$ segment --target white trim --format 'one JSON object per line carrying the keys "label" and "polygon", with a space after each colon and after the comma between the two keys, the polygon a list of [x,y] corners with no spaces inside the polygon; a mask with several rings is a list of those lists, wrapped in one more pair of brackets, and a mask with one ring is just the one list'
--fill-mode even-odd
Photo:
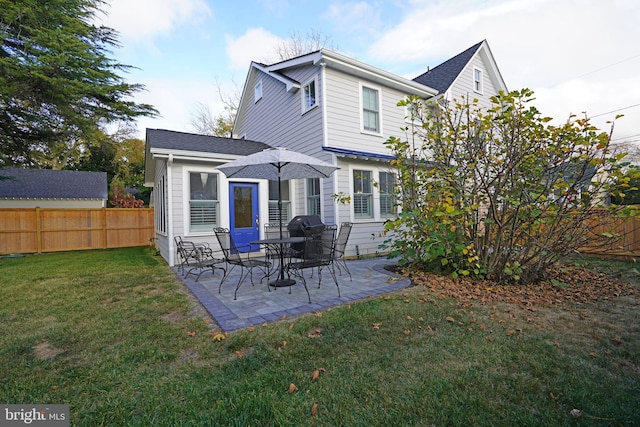
{"label": "white trim", "polygon": [[[364,134],[379,136],[383,136],[382,92],[382,88],[378,86],[370,84],[369,82],[365,82],[359,81],[359,98],[360,120],[360,132]],[[364,128],[364,116],[363,93],[363,88],[366,88],[377,91],[378,105],[378,124],[379,128],[377,132],[376,131],[366,130]]]}
{"label": "white trim", "polygon": [[167,178],[166,182],[167,188],[167,192],[166,196],[167,200],[167,210],[166,217],[168,222],[167,225],[167,244],[169,252],[169,266],[173,267],[175,264],[175,251],[174,242],[173,205],[172,172],[174,159],[173,154],[169,154],[166,170]]}
{"label": "white trim", "polygon": [[260,78],[254,86],[254,103],[257,103],[263,96],[263,82]]}
{"label": "white trim", "polygon": [[221,182],[221,177],[223,174],[213,166],[203,165],[183,165],[182,170],[182,191],[184,203],[183,204],[183,230],[185,237],[196,236],[209,236],[214,234],[213,231],[214,226],[211,227],[211,230],[197,231],[192,231],[190,221],[190,173],[208,173],[217,175],[218,197],[218,204],[219,208],[218,215],[218,224],[214,227],[221,227],[222,219],[221,221],[223,207],[221,200],[222,189]]}

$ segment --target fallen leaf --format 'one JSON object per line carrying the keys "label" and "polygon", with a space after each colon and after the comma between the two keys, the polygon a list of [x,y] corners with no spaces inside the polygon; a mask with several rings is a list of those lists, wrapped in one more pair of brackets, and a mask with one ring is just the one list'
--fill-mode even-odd
{"label": "fallen leaf", "polygon": [[312,381],[316,380],[319,376],[320,372],[319,370],[314,370],[312,374]]}
{"label": "fallen leaf", "polygon": [[589,355],[595,358],[599,357],[598,356],[597,353],[593,352],[590,352]]}
{"label": "fallen leaf", "polygon": [[446,317],[446,321],[450,322],[454,322],[455,320],[454,318],[449,316],[450,317]]}
{"label": "fallen leaf", "polygon": [[620,337],[616,337],[611,340],[614,342],[614,343],[619,345],[622,344],[622,341]]}
{"label": "fallen leaf", "polygon": [[286,339],[285,341],[284,339],[282,342],[282,347],[286,347],[287,343]]}
{"label": "fallen leaf", "polygon": [[267,322],[265,322],[260,326],[265,327],[269,326],[268,325]]}
{"label": "fallen leaf", "polygon": [[407,316],[406,319],[410,321],[414,320],[413,319],[411,316]]}
{"label": "fallen leaf", "polygon": [[424,318],[423,317],[419,317],[418,321],[419,320],[420,321],[424,321]]}
{"label": "fallen leaf", "polygon": [[292,324],[289,325],[289,330],[292,330],[294,326],[293,322]]}
{"label": "fallen leaf", "polygon": [[374,323],[373,325],[373,329],[375,330],[379,330],[382,324],[381,322],[379,323]]}
{"label": "fallen leaf", "polygon": [[218,342],[223,340],[227,337],[225,335],[221,333],[216,333],[218,334],[213,334],[212,337],[214,341],[218,341]]}
{"label": "fallen leaf", "polygon": [[578,409],[572,409],[569,414],[575,417],[580,417],[582,415],[582,411]]}
{"label": "fallen leaf", "polygon": [[313,416],[317,416],[318,412],[318,404],[316,403],[314,403],[311,410],[311,415]]}
{"label": "fallen leaf", "polygon": [[408,336],[411,333],[410,330],[404,330],[403,333]]}
{"label": "fallen leaf", "polygon": [[243,353],[240,351],[235,351],[235,353],[239,358],[243,357]]}
{"label": "fallen leaf", "polygon": [[487,338],[489,342],[493,342],[494,340],[495,339],[491,336],[490,336]]}
{"label": "fallen leaf", "polygon": [[210,319],[204,319],[204,323],[207,324],[211,323],[210,322]]}
{"label": "fallen leaf", "polygon": [[516,332],[513,330],[507,330],[506,333],[507,336],[510,336],[514,334]]}
{"label": "fallen leaf", "polygon": [[187,336],[193,337],[197,334],[196,333],[195,331],[189,331],[191,332],[187,332]]}
{"label": "fallen leaf", "polygon": [[291,383],[289,387],[289,393],[292,393],[298,390],[298,388],[295,384]]}
{"label": "fallen leaf", "polygon": [[315,314],[317,318],[318,316],[319,318],[322,317],[323,313],[322,315],[322,312],[318,312]]}
{"label": "fallen leaf", "polygon": [[281,320],[285,320],[286,319],[286,315],[284,314],[278,319]]}

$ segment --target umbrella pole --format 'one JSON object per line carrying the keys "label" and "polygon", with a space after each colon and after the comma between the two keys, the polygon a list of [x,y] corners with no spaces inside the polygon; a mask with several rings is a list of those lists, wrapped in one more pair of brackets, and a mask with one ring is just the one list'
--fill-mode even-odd
{"label": "umbrella pole", "polygon": [[[279,169],[278,178],[278,203],[279,221],[279,225],[280,239],[283,240],[282,225],[282,209],[281,186],[281,180],[280,171]],[[284,246],[281,242],[280,249],[280,280],[284,280]]]}

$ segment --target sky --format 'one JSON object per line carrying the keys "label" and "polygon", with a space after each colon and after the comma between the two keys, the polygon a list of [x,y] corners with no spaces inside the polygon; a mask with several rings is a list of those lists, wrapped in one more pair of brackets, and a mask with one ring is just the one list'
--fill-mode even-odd
{"label": "sky", "polygon": [[136,94],[135,101],[153,104],[160,113],[160,118],[140,118],[137,123],[139,137],[144,138],[145,127],[194,132],[191,120],[199,104],[206,105],[215,115],[224,111],[217,88],[228,96],[243,86],[251,60],[266,63],[273,60],[275,47],[295,34],[320,33],[328,39],[327,47],[368,64],[407,78],[412,78],[486,39],[509,90],[531,88],[537,97],[533,103],[543,115],[562,123],[572,114],[592,116],[592,124],[608,132],[616,115],[625,114],[614,122],[613,142],[640,143],[640,3],[636,0],[365,0],[358,1],[306,0],[108,0],[99,22],[118,31],[121,47],[111,52],[115,60],[136,67],[124,76],[128,82],[144,84],[146,91]]}

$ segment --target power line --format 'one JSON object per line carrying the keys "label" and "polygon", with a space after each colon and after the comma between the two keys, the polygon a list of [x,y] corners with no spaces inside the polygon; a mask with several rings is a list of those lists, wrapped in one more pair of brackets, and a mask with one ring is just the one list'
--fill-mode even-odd
{"label": "power line", "polygon": [[614,63],[605,66],[578,76],[575,79],[583,77],[603,70],[612,67],[639,57],[640,57],[640,54],[638,54],[633,56]]}
{"label": "power line", "polygon": [[603,113],[602,113],[588,117],[591,118],[593,118],[609,114],[616,112],[622,111],[628,109],[640,106],[640,104],[635,104],[633,105],[632,105],[618,109]]}

